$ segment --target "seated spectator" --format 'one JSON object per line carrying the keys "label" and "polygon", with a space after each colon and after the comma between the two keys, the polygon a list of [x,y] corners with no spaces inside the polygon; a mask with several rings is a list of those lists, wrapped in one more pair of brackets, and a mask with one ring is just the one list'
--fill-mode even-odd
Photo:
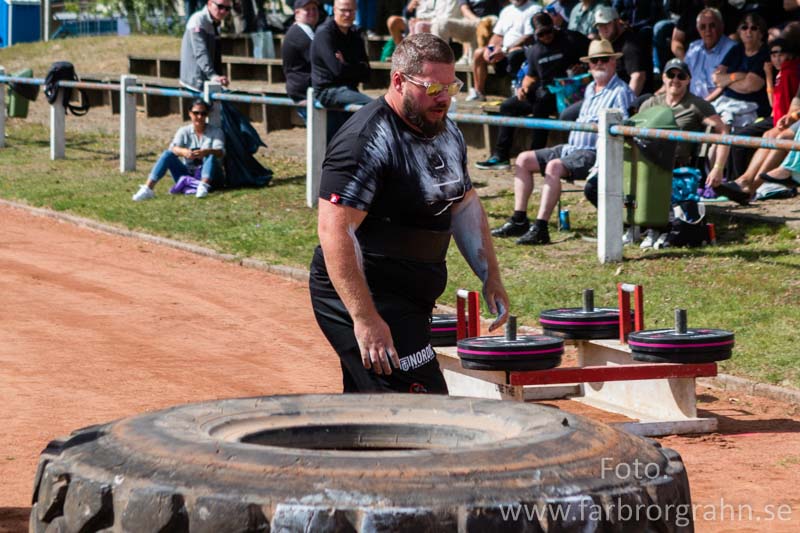
{"label": "seated spectator", "polygon": [[[771,67],[779,69],[772,91],[773,117],[772,128],[760,135],[765,138],[793,139],[800,124],[797,120],[800,114],[800,58],[797,58],[788,41],[779,38],[772,41],[770,48]],[[745,171],[732,183],[722,184],[717,192],[741,204],[747,204],[762,183],[776,177],[768,173],[777,167],[786,156],[787,152],[779,149],[759,148],[752,155]],[[765,71],[772,71],[765,63]],[[771,75],[767,74],[767,80],[770,81]],[[768,97],[770,92],[768,83]]]}
{"label": "seated spectator", "polygon": [[480,47],[486,46],[491,35],[491,29],[496,22],[499,11],[499,0],[458,0],[459,15],[455,16],[434,19],[431,29],[432,33],[447,41],[452,40],[462,44],[464,48],[463,57],[456,62],[463,64],[472,64],[472,54]]}
{"label": "seated spectator", "polygon": [[209,106],[204,100],[198,98],[193,101],[189,112],[191,123],[178,129],[168,150],[164,151],[152,169],[147,180],[131,198],[135,201],[143,201],[155,198],[154,189],[159,180],[169,171],[176,183],[184,176],[199,178],[195,195],[199,199],[208,195],[212,182],[222,178],[223,172],[221,161],[225,153],[224,136],[222,130],[206,123]]}
{"label": "seated spectator", "polygon": [[569,17],[568,11],[564,4],[561,0],[554,0],[544,8],[553,21],[553,25],[558,30],[567,29]]}
{"label": "seated spectator", "polygon": [[[546,118],[557,113],[556,95],[547,90],[547,85],[552,84],[555,77],[567,77],[567,71],[580,63],[580,57],[586,54],[589,42],[587,38],[580,33],[567,30],[556,30],[549,15],[543,11],[532,16],[536,42],[526,49],[527,72],[515,95],[505,100],[500,106],[499,110],[502,115],[513,116],[523,116],[532,114],[535,118]],[[509,158],[513,142],[515,128],[501,125],[492,155],[486,160],[475,163],[478,169],[509,169]],[[548,131],[534,128],[531,149],[538,149],[547,145]]]}
{"label": "seated spectator", "polygon": [[594,39],[598,36],[595,31],[595,19],[597,10],[604,5],[604,2],[597,0],[582,0],[572,8],[569,18],[568,29],[582,33],[590,39]]}
{"label": "seated spectator", "polygon": [[406,6],[404,15],[400,16],[396,15],[390,16],[387,20],[387,26],[393,41],[397,45],[402,41],[404,33],[412,34],[417,33],[416,28],[417,22],[422,22],[432,20],[434,16],[436,4],[436,0],[410,0]]}
{"label": "seated spectator", "polygon": [[[736,43],[723,34],[723,21],[721,13],[716,8],[705,8],[697,15],[696,26],[701,38],[692,42],[685,56],[685,61],[689,67],[691,74],[691,81],[690,92],[699,97],[711,100],[719,95],[713,79],[713,74],[722,62],[723,59]],[[676,57],[680,58],[676,53]]]}
{"label": "seated spectator", "polygon": [[497,73],[508,73],[514,76],[524,60],[523,46],[532,42],[533,32],[531,20],[532,16],[542,10],[541,6],[531,0],[511,0],[510,4],[501,11],[488,45],[477,49],[473,57],[473,72],[474,86],[465,100],[470,101],[485,101],[485,85],[488,74],[488,65],[493,64]]}
{"label": "seated spectator", "polygon": [[[359,83],[368,81],[370,76],[370,67],[363,37],[354,25],[355,13],[355,0],[334,0],[333,17],[320,24],[315,33],[310,54],[312,66],[311,79],[316,97],[323,106],[333,108],[340,108],[350,104],[367,104],[373,99],[357,90]],[[330,138],[347,119],[349,115],[345,112],[328,112],[328,134]]]}
{"label": "seated spectator", "polygon": [[[746,126],[758,117],[766,118],[772,114],[765,88],[764,64],[769,60],[769,52],[764,42],[766,31],[766,23],[760,15],[751,12],[743,18],[738,30],[741,42],[735,45],[726,55],[712,77],[717,88],[707,98],[714,101],[715,107],[725,121],[736,127]],[[722,94],[718,99],[715,94]]]}
{"label": "seated spectator", "polygon": [[606,6],[600,6],[595,12],[595,24],[597,33],[601,38],[611,42],[615,52],[621,53],[622,60],[618,61],[616,74],[622,81],[626,82],[637,97],[652,94],[652,76],[653,72],[652,57],[652,48],[640,42],[634,31],[625,25],[614,8]]}
{"label": "seated spectator", "polygon": [[[595,164],[597,134],[583,131],[571,131],[567,144],[520,153],[515,162],[514,213],[506,223],[492,231],[493,236],[504,237],[518,236],[516,244],[543,245],[550,242],[548,221],[559,199],[561,190],[560,179],[575,180],[585,179]],[[589,49],[589,54],[580,60],[588,64],[593,80],[586,89],[577,122],[584,123],[597,123],[603,110],[611,108],[620,109],[625,119],[635,96],[628,86],[616,76],[616,61],[622,54],[615,52],[610,42],[602,39],[591,42]],[[535,222],[531,223],[527,216],[527,204],[533,189],[533,173],[542,172],[544,181],[539,208]]]}
{"label": "seated spectator", "polygon": [[[295,22],[286,33],[281,48],[283,69],[286,80],[287,95],[296,102],[305,101],[307,90],[311,85],[311,70],[310,51],[319,14],[318,0],[295,0],[294,5]],[[301,115],[304,116],[305,110],[301,110]]]}

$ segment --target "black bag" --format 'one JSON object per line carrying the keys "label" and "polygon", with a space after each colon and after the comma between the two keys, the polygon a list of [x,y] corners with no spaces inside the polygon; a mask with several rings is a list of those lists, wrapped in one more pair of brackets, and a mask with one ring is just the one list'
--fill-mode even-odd
{"label": "black bag", "polygon": [[673,217],[667,239],[669,246],[677,247],[682,246],[695,247],[709,244],[711,240],[708,226],[703,221],[705,213],[704,206],[695,201],[688,200],[677,203],[673,205]]}
{"label": "black bag", "polygon": [[63,81],[80,81],[71,62],[60,61],[52,64],[45,78],[45,88],[44,92],[50,105],[56,102],[60,89],[62,96],[62,100],[65,110],[69,111],[76,116],[81,116],[87,114],[90,108],[90,105],[85,91],[81,89],[77,89],[80,99],[80,104],[74,104],[71,102],[73,93],[73,88],[69,87],[63,87],[59,88],[58,82]]}
{"label": "black bag", "polygon": [[271,170],[265,167],[253,156],[261,146],[266,146],[247,118],[230,102],[220,101],[221,109],[222,127],[225,138],[225,156],[224,160],[225,178],[222,183],[213,183],[214,188],[263,187],[271,181],[273,174]]}

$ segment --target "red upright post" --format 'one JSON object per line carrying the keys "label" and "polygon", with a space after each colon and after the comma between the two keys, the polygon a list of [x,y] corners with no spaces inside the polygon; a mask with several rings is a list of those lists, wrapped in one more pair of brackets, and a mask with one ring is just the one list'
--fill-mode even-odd
{"label": "red upright post", "polygon": [[629,322],[629,318],[631,309],[630,294],[632,291],[634,295],[634,331],[639,331],[644,329],[643,303],[643,290],[642,285],[636,285],[624,283],[618,283],[619,318],[620,342],[624,344],[627,343],[628,336],[631,331]]}

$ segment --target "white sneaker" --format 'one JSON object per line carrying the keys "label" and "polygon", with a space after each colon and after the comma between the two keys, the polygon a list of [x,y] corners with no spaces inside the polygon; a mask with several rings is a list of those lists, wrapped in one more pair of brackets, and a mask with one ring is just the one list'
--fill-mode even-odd
{"label": "white sneaker", "polygon": [[622,239],[623,245],[627,245],[632,244],[638,241],[641,238],[639,226],[629,226],[623,235]]}
{"label": "white sneaker", "polygon": [[485,95],[484,95],[473,88],[470,88],[468,94],[468,95],[465,100],[466,101],[486,101],[486,99]]}
{"label": "white sneaker", "polygon": [[151,199],[155,197],[154,191],[145,184],[140,186],[139,190],[132,196],[132,201],[142,201]]}
{"label": "white sneaker", "polygon": [[196,198],[204,198],[208,196],[209,192],[209,188],[208,184],[204,182],[200,182],[197,187],[196,195],[195,193]]}
{"label": "white sneaker", "polygon": [[463,56],[456,61],[456,65],[471,65],[472,63],[472,59],[470,55],[464,54]]}
{"label": "white sneaker", "polygon": [[663,232],[654,243],[653,246],[654,249],[660,249],[669,247],[669,243],[668,241],[669,233],[667,232]]}
{"label": "white sneaker", "polygon": [[645,234],[644,238],[641,243],[640,246],[641,249],[645,249],[652,248],[659,236],[659,232],[654,229],[648,229]]}

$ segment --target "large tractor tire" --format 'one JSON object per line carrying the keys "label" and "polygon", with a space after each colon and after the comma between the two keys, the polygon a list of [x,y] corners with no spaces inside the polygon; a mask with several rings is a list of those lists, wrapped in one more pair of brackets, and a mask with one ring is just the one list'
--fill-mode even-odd
{"label": "large tractor tire", "polygon": [[35,480],[30,532],[309,532],[399,532],[580,531],[693,532],[688,477],[678,454],[655,443],[546,406],[442,396],[387,395],[306,395],[224,400],[179,406],[77,431],[67,438],[52,441],[42,453]]}

